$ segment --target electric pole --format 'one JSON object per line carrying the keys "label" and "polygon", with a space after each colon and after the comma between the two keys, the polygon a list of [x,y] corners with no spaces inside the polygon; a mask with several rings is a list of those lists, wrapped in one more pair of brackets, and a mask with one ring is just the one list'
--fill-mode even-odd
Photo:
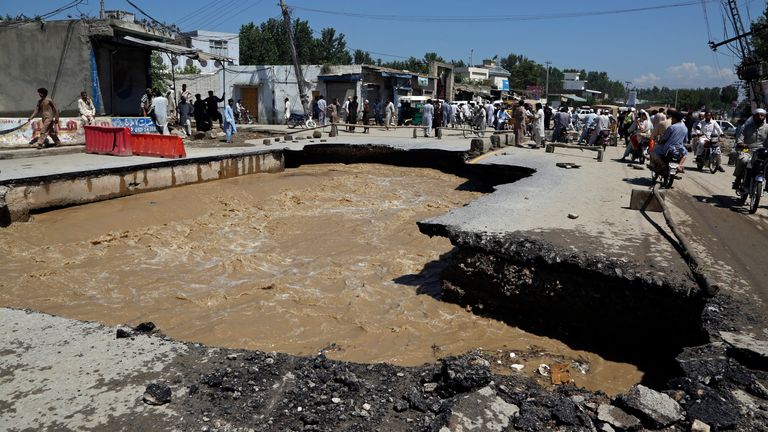
{"label": "electric pole", "polygon": [[287,7],[284,0],[280,0],[280,6],[282,10],[282,14],[288,37],[298,86],[300,99],[302,104],[303,111],[306,116],[309,112],[309,100],[305,90],[305,83],[298,55],[295,44],[291,21],[290,12]]}
{"label": "electric pole", "polygon": [[105,19],[105,15],[104,0],[100,0],[100,19]]}
{"label": "electric pole", "polygon": [[545,90],[545,99],[547,104],[549,103],[548,98],[548,88],[549,76],[550,66],[552,62],[550,61],[545,61],[545,63],[547,67],[546,71]]}
{"label": "electric pole", "polygon": [[[729,19],[734,30],[735,36],[722,42],[716,43],[711,40],[708,44],[712,50],[716,51],[718,47],[736,41],[738,45],[741,63],[737,66],[737,74],[739,78],[745,82],[752,105],[753,109],[764,106],[760,82],[766,75],[766,68],[763,63],[756,59],[749,38],[754,33],[745,31],[738,8],[736,0],[723,0],[724,7],[730,14]],[[752,30],[758,30],[756,27]]]}

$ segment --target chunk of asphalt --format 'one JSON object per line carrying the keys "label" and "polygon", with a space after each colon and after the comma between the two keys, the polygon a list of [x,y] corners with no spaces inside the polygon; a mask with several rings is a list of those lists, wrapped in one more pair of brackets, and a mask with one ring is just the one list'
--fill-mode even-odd
{"label": "chunk of asphalt", "polygon": [[145,403],[149,405],[163,405],[168,403],[171,401],[172,391],[168,385],[155,383],[152,383],[147,386],[142,398]]}

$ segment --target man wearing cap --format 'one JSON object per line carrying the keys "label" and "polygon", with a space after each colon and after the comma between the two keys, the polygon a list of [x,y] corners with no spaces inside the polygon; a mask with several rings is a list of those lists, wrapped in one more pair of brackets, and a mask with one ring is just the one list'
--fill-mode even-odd
{"label": "man wearing cap", "polygon": [[684,145],[688,132],[683,122],[683,116],[681,112],[671,108],[668,113],[672,124],[668,127],[651,153],[651,170],[664,164],[664,156],[669,152],[673,153],[680,157],[678,171],[682,173],[685,158],[688,153]]}
{"label": "man wearing cap", "polygon": [[[765,140],[768,139],[768,123],[766,123],[766,110],[760,108],[753,111],[753,114],[745,123],[736,136],[735,149],[739,152],[734,172],[735,180],[733,184],[733,188],[738,190],[745,175],[753,152],[762,146],[768,147],[768,142]],[[746,149],[750,151],[742,151]]]}

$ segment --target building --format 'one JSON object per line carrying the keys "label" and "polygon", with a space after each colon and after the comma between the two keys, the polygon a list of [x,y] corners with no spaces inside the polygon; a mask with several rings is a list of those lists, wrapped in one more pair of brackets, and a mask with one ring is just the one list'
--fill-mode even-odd
{"label": "building", "polygon": [[[208,31],[202,30],[196,30],[194,31],[181,34],[174,42],[175,44],[205,52],[218,56],[230,59],[226,65],[239,65],[239,34]],[[180,69],[187,65],[194,65],[200,69],[203,74],[217,73],[220,68],[216,66],[215,62],[194,62],[190,59],[182,59],[174,65],[172,60],[167,56],[163,56],[163,60],[168,68]]]}
{"label": "building", "polygon": [[511,73],[497,64],[495,59],[484,59],[481,66],[459,67],[454,69],[456,76],[461,77],[462,85],[458,85],[457,88],[461,93],[461,99],[471,99],[469,96],[474,92],[476,97],[478,95],[489,98],[494,96],[500,98],[510,91],[510,85],[509,80]]}
{"label": "building", "polygon": [[[177,77],[177,89],[184,83],[193,94],[200,93],[204,98],[209,90],[220,96],[223,92],[226,98],[240,99],[258,123],[267,124],[281,123],[285,106],[284,99],[288,98],[294,112],[302,112],[295,71],[293,65],[248,65],[246,66],[234,66],[223,69],[219,68],[215,74],[185,75]],[[405,71],[368,65],[304,65],[301,70],[306,84],[305,93],[311,97],[322,95],[330,103],[336,97],[341,103],[348,97],[357,96],[361,104],[366,99],[373,104],[376,100],[383,101],[389,98],[396,103],[400,96],[435,96],[436,77]]]}
{"label": "building", "polygon": [[92,96],[98,113],[102,115],[114,115],[135,116],[139,111],[139,101],[146,87],[150,87],[150,57],[152,48],[129,41],[125,37],[132,37],[144,41],[170,41],[174,36],[163,29],[151,28],[134,21],[133,15],[122,12],[110,12],[106,19],[92,20],[80,20],[5,22],[0,25],[0,51],[5,59],[0,87],[0,117],[26,117],[31,113],[38,99],[36,88],[46,87],[64,116],[78,116],[77,100],[81,91],[85,91]]}

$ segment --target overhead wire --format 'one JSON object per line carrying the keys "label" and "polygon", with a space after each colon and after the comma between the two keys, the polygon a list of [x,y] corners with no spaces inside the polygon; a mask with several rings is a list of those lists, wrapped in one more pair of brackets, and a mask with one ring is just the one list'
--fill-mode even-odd
{"label": "overhead wire", "polygon": [[[519,15],[447,16],[431,16],[374,14],[328,10],[298,6],[290,6],[294,10],[365,19],[389,21],[430,23],[451,22],[488,22],[511,21],[531,21],[585,17],[625,14],[663,9],[687,7],[699,3],[697,0],[677,3],[631,8],[600,11],[595,10],[576,12],[561,12],[545,14]],[[717,0],[700,0],[710,2]]]}

